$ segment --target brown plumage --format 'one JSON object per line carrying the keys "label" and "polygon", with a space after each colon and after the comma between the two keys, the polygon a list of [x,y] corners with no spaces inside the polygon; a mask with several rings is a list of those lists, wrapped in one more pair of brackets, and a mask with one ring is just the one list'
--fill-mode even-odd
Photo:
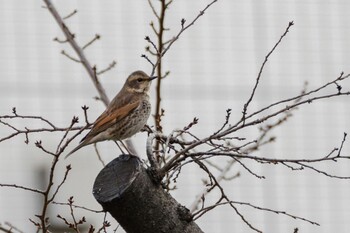
{"label": "brown plumage", "polygon": [[130,137],[140,131],[146,123],[149,117],[151,109],[148,93],[151,81],[157,77],[150,77],[142,71],[135,71],[127,79],[124,85],[120,91],[107,107],[105,111],[97,118],[88,134],[81,140],[80,144],[69,153],[66,157],[67,157],[81,148],[87,145],[101,141],[108,140],[122,140]]}

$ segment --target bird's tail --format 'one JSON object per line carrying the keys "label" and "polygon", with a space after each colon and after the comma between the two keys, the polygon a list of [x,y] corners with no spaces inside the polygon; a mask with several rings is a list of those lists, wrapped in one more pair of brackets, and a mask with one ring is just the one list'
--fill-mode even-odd
{"label": "bird's tail", "polygon": [[81,148],[85,146],[90,144],[88,140],[84,140],[86,141],[83,141],[76,147],[70,152],[65,156],[65,160],[67,158],[72,154]]}

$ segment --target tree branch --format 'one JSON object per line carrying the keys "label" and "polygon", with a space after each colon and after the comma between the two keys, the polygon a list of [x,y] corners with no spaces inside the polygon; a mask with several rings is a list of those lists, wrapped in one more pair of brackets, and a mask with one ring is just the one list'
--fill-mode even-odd
{"label": "tree branch", "polygon": [[110,102],[109,99],[106,94],[104,89],[98,80],[97,74],[93,71],[93,69],[80,46],[77,44],[73,35],[68,28],[59,14],[51,1],[52,0],[43,0],[45,3],[48,9],[54,18],[64,34],[66,36],[67,40],[74,50],[78,56],[79,57],[79,61],[81,62],[88,73],[94,85],[97,90],[99,95],[99,99],[107,106]]}

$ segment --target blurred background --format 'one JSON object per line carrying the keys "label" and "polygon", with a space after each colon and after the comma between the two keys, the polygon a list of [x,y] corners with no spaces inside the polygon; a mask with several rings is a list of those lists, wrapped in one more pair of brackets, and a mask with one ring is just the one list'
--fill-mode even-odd
{"label": "blurred background", "polygon": [[[243,104],[247,101],[264,58],[280,37],[291,20],[295,23],[282,43],[270,58],[262,76],[261,83],[249,110],[253,112],[273,102],[298,95],[307,80],[309,89],[313,89],[336,78],[343,71],[349,74],[350,48],[350,2],[345,0],[327,1],[307,0],[303,1],[277,0],[254,1],[240,0],[219,0],[190,29],[186,31],[165,56],[163,66],[171,74],[163,81],[162,106],[165,110],[163,121],[164,133],[169,134],[173,129],[185,127],[195,117],[199,117],[199,124],[192,129],[200,138],[215,131],[224,122],[226,109],[232,108],[231,123],[240,120]],[[62,49],[76,57],[69,45],[54,42],[53,37],[64,38],[58,26],[41,1],[1,0],[0,5],[0,115],[10,115],[14,106],[18,114],[43,116],[58,126],[68,127],[73,116],[78,116],[83,123],[84,116],[81,106],[88,105],[89,120],[93,121],[104,109],[104,105],[94,99],[97,93],[84,68],[60,54]],[[350,181],[333,179],[314,172],[306,171],[293,172],[285,167],[251,163],[250,168],[267,179],[262,180],[253,176],[237,165],[232,168],[232,174],[241,171],[241,177],[222,183],[232,200],[246,202],[272,209],[280,210],[318,222],[322,226],[316,226],[283,216],[244,207],[238,207],[252,224],[265,232],[292,232],[297,227],[300,232],[333,232],[344,233],[350,231]],[[101,39],[85,50],[88,59],[100,69],[107,67],[115,59],[117,67],[99,77],[111,100],[117,93],[130,73],[140,69],[150,73],[151,65],[139,55],[144,54],[147,43],[144,39],[146,35],[157,41],[149,25],[151,21],[156,21],[147,1],[109,1],[105,0],[81,1],[60,0],[53,2],[62,16],[67,15],[77,8],[78,14],[66,20],[79,45],[84,45],[97,34],[101,35]],[[265,147],[254,155],[278,158],[312,158],[325,156],[335,147],[339,147],[345,131],[350,133],[349,112],[349,96],[320,101],[300,107],[288,122],[271,133],[278,138],[275,143]],[[24,144],[24,135],[0,143],[0,183],[16,184],[40,189],[45,185],[52,158],[34,146],[34,141],[41,140],[44,147],[54,151],[63,133],[29,134],[29,145]],[[92,187],[95,177],[103,167],[94,154],[93,145],[76,152],[70,159],[59,161],[56,177],[58,182],[62,179],[67,163],[73,167],[68,180],[57,197],[57,201],[65,202],[70,196],[74,196],[75,204],[94,209],[101,209],[92,194]],[[25,232],[34,232],[35,228],[28,219],[41,212],[41,196],[17,189],[0,188],[0,223],[9,222]],[[251,232],[230,207],[219,207],[196,221],[205,232]],[[167,38],[171,39],[181,28],[180,20],[184,18],[189,22],[211,1],[207,0],[188,1],[184,0],[174,0],[166,16]],[[181,203],[189,207],[203,188],[200,170],[185,167],[172,194]],[[350,162],[344,161],[336,163],[323,163],[316,166],[338,176],[350,176]],[[120,153],[113,142],[102,142],[97,145],[105,162],[110,161]],[[52,206],[49,210],[52,223],[58,230],[63,224],[56,214],[69,217],[69,208],[64,206]],[[103,214],[98,215],[76,209],[76,216],[85,216],[87,221],[98,225],[102,223]],[[140,133],[132,138],[140,154],[145,154],[146,134]],[[40,121],[10,121],[20,128],[33,128],[46,126]],[[12,131],[0,124],[1,139]],[[252,139],[258,135],[258,129],[253,129],[245,135]],[[348,141],[344,144],[343,155],[349,154],[350,146]],[[68,151],[78,144],[80,137],[70,144]],[[344,91],[350,90],[348,81],[342,85]],[[150,96],[154,100],[155,91],[153,85]],[[153,126],[154,120],[150,118],[148,124]],[[156,8],[159,1],[154,1]]]}

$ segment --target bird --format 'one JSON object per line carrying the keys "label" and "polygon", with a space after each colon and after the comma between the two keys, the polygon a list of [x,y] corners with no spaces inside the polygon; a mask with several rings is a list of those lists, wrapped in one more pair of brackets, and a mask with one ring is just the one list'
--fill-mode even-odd
{"label": "bird", "polygon": [[139,70],[134,72],[129,75],[120,91],[109,104],[106,109],[96,120],[93,124],[91,129],[80,142],[81,143],[65,156],[65,159],[84,146],[98,142],[108,140],[120,141],[127,138],[131,137],[142,129],[146,123],[150,115],[151,110],[151,106],[148,95],[152,79],[158,78],[156,76],[150,77],[144,72]]}

